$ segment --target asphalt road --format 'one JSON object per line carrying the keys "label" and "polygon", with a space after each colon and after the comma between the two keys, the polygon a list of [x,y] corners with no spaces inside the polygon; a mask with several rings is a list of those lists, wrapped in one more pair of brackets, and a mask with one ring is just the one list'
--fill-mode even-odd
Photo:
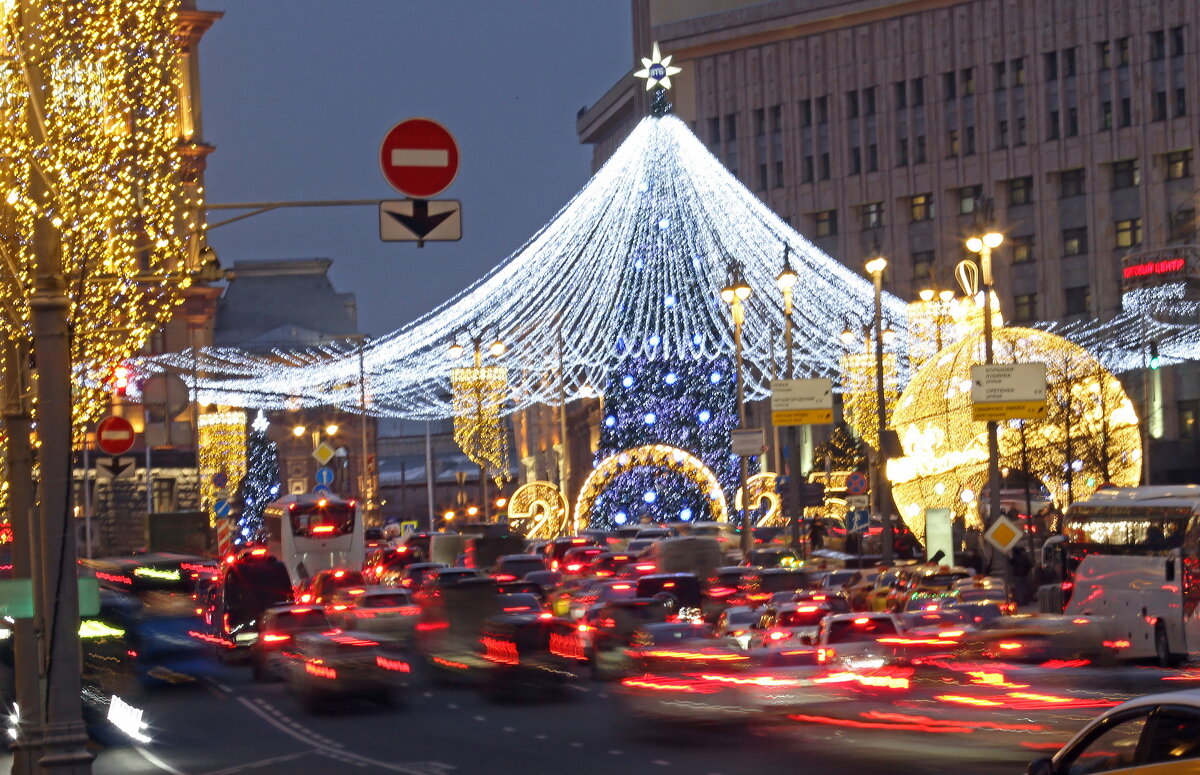
{"label": "asphalt road", "polygon": [[[651,726],[631,720],[612,694],[612,685],[580,680],[570,686],[565,700],[532,704],[495,704],[468,688],[438,686],[419,679],[396,708],[364,701],[349,703],[315,717],[302,711],[283,683],[255,684],[247,667],[226,667],[206,682],[152,692],[135,701],[144,709],[153,741],[145,746],[118,746],[100,750],[93,770],[102,774],[259,775],[321,773],[406,773],[410,775],[539,774],[608,775],[613,772],[694,775],[757,775],[765,772],[876,775],[881,772],[979,774],[1021,773],[1038,752],[1022,745],[1018,737],[980,747],[978,738],[779,723],[741,728]],[[1147,683],[1145,692],[1162,689]]]}

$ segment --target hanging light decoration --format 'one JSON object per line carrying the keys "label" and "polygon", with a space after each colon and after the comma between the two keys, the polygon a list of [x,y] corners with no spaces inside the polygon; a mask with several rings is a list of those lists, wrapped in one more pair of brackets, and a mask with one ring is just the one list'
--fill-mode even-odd
{"label": "hanging light decoration", "polygon": [[450,376],[453,399],[454,439],[466,456],[499,484],[508,477],[507,430],[501,416],[507,396],[507,368],[500,366],[477,366],[451,368]]}
{"label": "hanging light decoration", "polygon": [[[222,407],[215,411],[199,415],[197,424],[199,457],[199,467],[202,510],[211,515],[220,490],[230,493],[236,493],[247,470],[247,459],[248,437],[247,430],[248,414],[243,410],[227,407]],[[219,487],[215,478],[220,474],[224,475],[225,483]]]}

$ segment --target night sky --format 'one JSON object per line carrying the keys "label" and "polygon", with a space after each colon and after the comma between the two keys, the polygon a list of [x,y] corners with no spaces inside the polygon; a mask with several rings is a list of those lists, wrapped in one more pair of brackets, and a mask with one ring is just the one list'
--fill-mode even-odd
{"label": "night sky", "polygon": [[[454,184],[437,198],[463,201],[463,240],[456,243],[384,243],[379,240],[376,206],[286,209],[211,230],[210,241],[226,268],[239,260],[327,257],[336,261],[330,273],[338,290],[357,294],[360,329],[377,336],[399,327],[453,295],[513,252],[579,190],[590,175],[590,148],[578,144],[574,128],[577,110],[598,100],[611,85],[634,69],[629,0],[435,0],[200,0],[201,9],[225,12],[201,42],[204,139],[218,148],[210,157],[206,183],[209,203],[403,198],[384,181],[378,166],[379,141],[392,125],[409,117],[426,116],[442,123],[457,137],[462,165]],[[212,224],[237,213],[213,211]]]}

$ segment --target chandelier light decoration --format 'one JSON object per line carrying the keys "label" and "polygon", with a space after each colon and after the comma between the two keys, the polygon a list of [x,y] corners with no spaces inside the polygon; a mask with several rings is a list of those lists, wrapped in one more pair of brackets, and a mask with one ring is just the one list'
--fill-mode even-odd
{"label": "chandelier light decoration", "polygon": [[36,263],[31,236],[36,224],[49,224],[57,231],[65,287],[70,300],[71,353],[74,375],[74,423],[78,431],[108,404],[104,386],[112,368],[138,352],[154,330],[167,320],[189,282],[184,273],[199,193],[185,193],[176,144],[179,138],[176,4],[152,0],[98,0],[88,3],[46,3],[41,11],[21,11],[22,3],[0,1],[0,235],[0,332],[11,339],[30,339],[28,299],[35,277]]}
{"label": "chandelier light decoration", "polygon": [[[217,411],[198,415],[198,441],[201,506],[202,510],[212,515],[214,503],[223,489],[228,493],[236,493],[247,471],[247,453],[248,441],[246,412],[236,408],[222,407]],[[219,486],[217,476],[224,474],[225,483]]]}
{"label": "chandelier light decoration", "polygon": [[476,366],[451,368],[451,384],[453,399],[454,440],[467,457],[500,485],[508,474],[507,432],[502,413],[507,397],[507,370],[504,366]]}
{"label": "chandelier light decoration", "polygon": [[[868,352],[846,354],[840,360],[842,393],[843,397],[843,416],[858,438],[862,439],[873,449],[878,449],[878,402],[876,376],[877,368],[872,344]],[[884,352],[883,358],[884,410],[890,428],[890,421],[899,393],[899,379],[895,352]]]}

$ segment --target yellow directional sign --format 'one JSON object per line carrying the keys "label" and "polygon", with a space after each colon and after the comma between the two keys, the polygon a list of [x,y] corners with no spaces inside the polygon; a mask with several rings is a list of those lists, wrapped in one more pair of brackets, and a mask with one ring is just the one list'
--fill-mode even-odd
{"label": "yellow directional sign", "polygon": [[1039,401],[1023,401],[988,403],[973,403],[972,408],[972,420],[977,421],[1001,421],[1015,419],[1041,420],[1046,418],[1047,412],[1045,400]]}
{"label": "yellow directional sign", "polygon": [[791,426],[813,424],[827,424],[832,423],[833,419],[832,409],[804,409],[798,410],[773,411],[771,415],[773,426]]}

